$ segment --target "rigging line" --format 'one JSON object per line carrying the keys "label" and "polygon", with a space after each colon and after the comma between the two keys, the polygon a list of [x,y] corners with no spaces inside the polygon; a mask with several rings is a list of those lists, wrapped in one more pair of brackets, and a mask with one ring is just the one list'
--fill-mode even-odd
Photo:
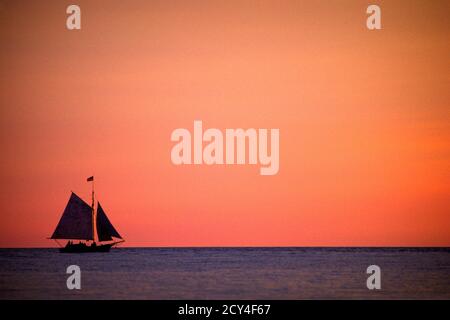
{"label": "rigging line", "polygon": [[61,249],[63,246],[59,243],[57,239],[52,239],[54,240],[55,240],[55,241]]}

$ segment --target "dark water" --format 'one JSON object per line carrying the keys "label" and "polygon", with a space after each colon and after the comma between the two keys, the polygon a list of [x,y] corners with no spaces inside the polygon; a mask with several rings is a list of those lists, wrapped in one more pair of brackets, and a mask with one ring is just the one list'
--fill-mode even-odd
{"label": "dark water", "polygon": [[[0,249],[0,299],[318,299],[362,299],[450,299],[450,248],[420,248],[414,249],[388,248],[119,248],[107,253],[61,254],[55,249]],[[81,290],[68,290],[66,286],[66,267],[73,264],[81,267]],[[381,268],[381,290],[368,290],[366,286],[366,268],[374,264]]]}

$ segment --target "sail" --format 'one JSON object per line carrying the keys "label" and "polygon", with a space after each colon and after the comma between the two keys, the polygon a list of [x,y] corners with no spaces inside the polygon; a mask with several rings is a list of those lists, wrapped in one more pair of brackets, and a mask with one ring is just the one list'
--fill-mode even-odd
{"label": "sail", "polygon": [[93,240],[92,208],[72,191],[71,196],[60,220],[51,238],[52,239],[70,239]]}
{"label": "sail", "polygon": [[111,223],[103,210],[100,204],[101,203],[98,203],[97,214],[96,224],[98,237],[99,241],[108,241],[112,240],[112,237],[118,238],[122,239],[122,238]]}

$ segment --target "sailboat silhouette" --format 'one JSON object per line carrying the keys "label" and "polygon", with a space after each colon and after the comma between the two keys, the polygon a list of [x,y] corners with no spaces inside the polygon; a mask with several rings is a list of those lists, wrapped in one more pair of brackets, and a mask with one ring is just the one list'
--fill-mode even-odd
{"label": "sailboat silhouette", "polygon": [[[53,234],[50,239],[58,240],[60,239],[69,240],[65,246],[60,248],[60,252],[69,253],[100,252],[109,252],[111,247],[119,243],[124,242],[124,240],[111,223],[99,202],[97,202],[97,209],[95,213],[94,187],[92,183],[92,206],[89,205],[73,192],[72,193],[60,220]],[[93,182],[93,176],[87,179]],[[91,245],[87,245],[87,241],[91,241]],[[73,240],[80,240],[77,244]],[[120,239],[118,242],[113,239]]]}

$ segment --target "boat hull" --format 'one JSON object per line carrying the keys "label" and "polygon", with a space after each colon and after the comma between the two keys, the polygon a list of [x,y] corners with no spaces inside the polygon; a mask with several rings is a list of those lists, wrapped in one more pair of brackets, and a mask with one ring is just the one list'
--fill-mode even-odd
{"label": "boat hull", "polygon": [[82,244],[71,244],[59,249],[60,253],[86,253],[105,252],[109,252],[111,247],[114,245],[112,244],[105,244],[93,246],[89,246]]}

